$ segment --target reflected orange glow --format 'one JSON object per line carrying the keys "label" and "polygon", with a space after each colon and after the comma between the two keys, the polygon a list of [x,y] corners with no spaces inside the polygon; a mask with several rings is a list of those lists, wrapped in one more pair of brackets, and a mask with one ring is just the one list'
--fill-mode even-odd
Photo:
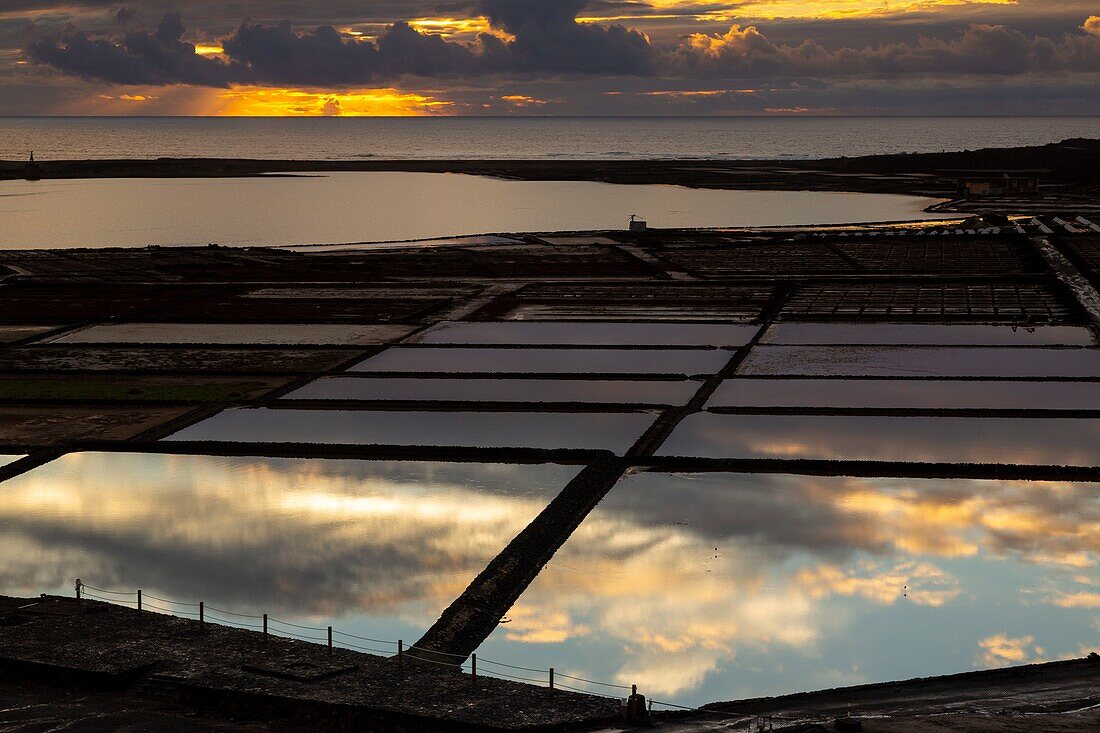
{"label": "reflected orange glow", "polygon": [[240,87],[227,91],[218,91],[205,101],[206,108],[201,114],[232,116],[403,116],[446,114],[454,103],[422,94],[401,91],[393,88],[367,89],[334,92],[325,90],[295,89],[276,89],[257,87]]}

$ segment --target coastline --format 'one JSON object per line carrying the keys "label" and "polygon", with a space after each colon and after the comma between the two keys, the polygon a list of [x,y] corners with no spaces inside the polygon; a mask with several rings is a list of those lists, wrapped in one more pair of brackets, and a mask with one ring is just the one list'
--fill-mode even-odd
{"label": "coastline", "polygon": [[[464,174],[533,181],[588,181],[621,184],[661,184],[705,189],[779,191],[817,191],[911,195],[947,200],[927,210],[948,212],[1093,210],[1100,206],[1100,140],[1077,139],[1044,146],[937,153],[921,153],[813,160],[457,160],[287,160],[182,158],[38,161],[32,164],[16,161],[0,161],[0,179],[181,178],[246,177],[276,174],[300,174],[353,171],[366,172],[408,172]],[[1008,172],[1032,175],[1039,179],[1039,193],[1026,197],[985,197],[978,199],[959,199],[959,179],[982,172],[999,174]]]}

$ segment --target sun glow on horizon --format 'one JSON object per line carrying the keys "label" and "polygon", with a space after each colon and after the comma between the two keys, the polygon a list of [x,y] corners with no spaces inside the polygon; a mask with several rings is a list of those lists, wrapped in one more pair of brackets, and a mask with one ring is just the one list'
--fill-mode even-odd
{"label": "sun glow on horizon", "polygon": [[421,94],[390,88],[343,90],[338,91],[315,89],[290,89],[255,87],[236,87],[228,91],[219,90],[213,97],[204,103],[206,107],[200,114],[220,116],[406,116],[446,114],[453,106],[452,102]]}
{"label": "sun glow on horizon", "polygon": [[1019,0],[750,0],[737,4],[729,4],[728,9],[714,8],[698,13],[699,5],[692,0],[653,0],[648,6],[649,12],[585,16],[576,18],[580,23],[626,22],[644,20],[692,19],[707,23],[727,23],[750,19],[837,19],[923,12],[952,7],[972,5],[1016,5]]}

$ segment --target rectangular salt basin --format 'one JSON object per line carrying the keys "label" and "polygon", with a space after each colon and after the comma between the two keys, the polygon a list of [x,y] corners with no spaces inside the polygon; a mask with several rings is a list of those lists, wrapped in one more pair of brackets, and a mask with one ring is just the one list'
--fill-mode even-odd
{"label": "rectangular salt basin", "polygon": [[372,400],[560,403],[585,403],[681,405],[689,401],[699,387],[699,383],[692,381],[656,381],[537,379],[487,379],[465,378],[443,379],[344,377],[321,378],[286,395],[284,399],[346,400]]}
{"label": "rectangular salt basin", "polygon": [[739,374],[788,376],[883,376],[906,377],[997,377],[1014,378],[1071,377],[1100,377],[1100,349],[1069,348],[1065,349],[1039,347],[1022,349],[977,347],[814,346],[756,346],[738,369]]}
{"label": "rectangular salt basin", "polygon": [[733,354],[729,351],[714,349],[567,349],[427,347],[417,348],[392,347],[350,368],[350,372],[469,373],[508,374],[660,374],[689,376],[716,373],[724,367]]}
{"label": "rectangular salt basin", "polygon": [[473,236],[437,238],[405,241],[392,241],[370,242],[327,245],[323,244],[303,245],[279,245],[290,251],[306,253],[351,252],[355,251],[379,249],[395,249],[467,246],[510,245],[520,244],[520,240],[494,235],[477,235]]}
{"label": "rectangular salt basin", "polygon": [[82,344],[117,343],[180,344],[267,344],[290,345],[373,345],[401,338],[412,330],[410,326],[392,325],[297,324],[209,324],[123,323],[99,325],[59,337],[54,343]]}
{"label": "rectangular salt basin", "polygon": [[[339,631],[385,640],[416,640],[489,561],[545,507],[579,470],[559,465],[519,465],[105,453],[70,454],[2,483],[0,506],[0,593],[26,597],[45,592],[71,596],[74,576],[96,588],[131,591],[141,587],[155,605],[194,615],[196,606],[172,606],[159,599],[206,603],[208,616],[259,625],[261,620],[234,617],[213,609],[250,614],[270,613],[273,619],[322,628],[320,632],[290,628],[272,620],[272,633],[291,632],[324,638],[327,624],[336,627],[335,642],[364,644]],[[89,590],[89,594],[132,602],[134,597]],[[369,644],[391,654],[397,645]]]}
{"label": "rectangular salt basin", "polygon": [[1100,419],[1044,418],[919,417],[838,416],[820,415],[740,415],[701,413],[685,418],[659,450],[659,455],[703,458],[849,460],[933,463],[984,463],[1024,465],[1100,466]]}
{"label": "rectangular salt basin", "polygon": [[749,325],[705,324],[562,322],[541,321],[537,322],[506,321],[502,322],[447,322],[439,324],[409,339],[409,343],[444,344],[499,345],[658,346],[742,346],[754,336],[759,327]]}
{"label": "rectangular salt basin", "polygon": [[545,413],[499,412],[357,411],[261,409],[231,409],[177,432],[165,439],[171,441],[214,441],[225,442],[322,443],[361,445],[398,445],[503,448],[579,449],[608,450],[623,454],[654,421],[654,415],[645,413]]}
{"label": "rectangular salt basin", "polygon": [[876,380],[802,379],[730,379],[722,382],[709,401],[707,407],[748,407],[779,408],[796,407],[894,409],[1035,409],[1058,410],[1100,410],[1100,382],[976,381],[880,379]]}
{"label": "rectangular salt basin", "polygon": [[0,455],[0,467],[8,465],[24,457],[24,455]]}
{"label": "rectangular salt basin", "polygon": [[1090,330],[1084,327],[1070,326],[1050,326],[1016,327],[1009,325],[977,324],[842,323],[787,322],[771,326],[762,338],[760,343],[778,345],[923,345],[968,346],[1092,346],[1096,343]]}
{"label": "rectangular salt basin", "polygon": [[[1100,484],[977,480],[888,479],[747,474],[640,474],[631,475],[615,486],[548,563],[478,652],[480,657],[540,668],[548,658],[577,678],[637,685],[646,695],[687,705],[951,673],[1081,655],[1096,646],[1095,589],[1100,583],[1100,558],[1094,530],[1100,520]],[[610,695],[616,691],[565,679],[565,683]]]}

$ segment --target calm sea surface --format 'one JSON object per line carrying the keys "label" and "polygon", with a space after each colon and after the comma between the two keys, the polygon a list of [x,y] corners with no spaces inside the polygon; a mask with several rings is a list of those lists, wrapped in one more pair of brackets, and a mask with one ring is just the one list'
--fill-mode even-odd
{"label": "calm sea surface", "polygon": [[1100,137],[1100,117],[798,118],[706,118],[79,118],[0,118],[0,159],[25,159],[31,149],[39,159],[194,157],[241,157],[275,159],[524,159],[569,158],[809,158],[1043,144],[1073,137]]}

